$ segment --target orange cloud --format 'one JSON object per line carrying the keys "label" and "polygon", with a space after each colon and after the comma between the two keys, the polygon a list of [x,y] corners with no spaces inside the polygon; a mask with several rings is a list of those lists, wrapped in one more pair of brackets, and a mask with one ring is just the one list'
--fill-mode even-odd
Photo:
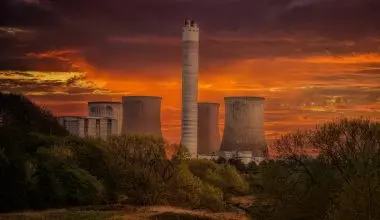
{"label": "orange cloud", "polygon": [[[379,119],[378,112],[380,101],[377,94],[380,94],[379,81],[380,83],[380,74],[366,73],[359,73],[359,71],[370,69],[366,64],[380,64],[380,57],[376,54],[348,54],[340,57],[328,56],[307,56],[295,58],[266,58],[242,59],[215,65],[208,65],[206,69],[201,67],[199,75],[199,101],[221,102],[220,115],[220,131],[222,136],[224,115],[223,97],[228,96],[246,95],[257,96],[262,96],[266,97],[265,126],[268,141],[283,133],[300,129],[313,128],[316,123],[320,123],[342,115],[353,117],[363,115]],[[180,142],[181,69],[178,64],[157,70],[165,72],[165,77],[140,75],[139,70],[125,75],[121,72],[115,72],[96,69],[79,56],[77,51],[58,51],[36,55],[30,55],[38,58],[55,57],[59,59],[70,57],[72,63],[86,72],[86,77],[78,84],[85,88],[86,82],[91,82],[94,88],[102,88],[98,94],[95,90],[89,94],[81,94],[78,99],[71,95],[67,95],[67,101],[63,103],[45,100],[40,100],[39,103],[44,104],[53,109],[56,114],[72,113],[86,115],[86,101],[98,99],[118,101],[124,95],[151,95],[163,97],[162,110],[162,128],[164,136],[171,142]],[[129,39],[127,41],[147,41],[150,39]],[[38,95],[34,94],[33,99],[39,100]],[[65,108],[65,105],[80,107]],[[158,71],[152,67],[150,71]],[[160,43],[170,43],[170,40]],[[56,79],[63,77],[56,75]],[[71,78],[67,75],[65,79]]]}

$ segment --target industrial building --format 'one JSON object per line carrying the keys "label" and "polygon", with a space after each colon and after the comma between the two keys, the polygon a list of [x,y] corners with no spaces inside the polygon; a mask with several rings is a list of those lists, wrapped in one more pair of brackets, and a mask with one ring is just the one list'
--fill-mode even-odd
{"label": "industrial building", "polygon": [[93,117],[103,117],[112,118],[117,120],[118,124],[117,134],[121,134],[122,124],[122,117],[123,115],[122,106],[121,102],[98,101],[97,101],[95,102],[88,102],[88,116]]}
{"label": "industrial building", "polygon": [[213,156],[218,155],[219,150],[220,146],[219,121],[219,109],[220,103],[214,103],[202,102],[198,104],[198,140],[197,138],[198,144],[198,159],[202,156]]}
{"label": "industrial building", "polygon": [[225,125],[222,140],[220,151],[220,157],[227,159],[235,158],[237,157],[245,163],[249,163],[250,161],[254,161],[257,163],[261,162],[264,158],[264,153],[266,150],[266,144],[264,130],[264,97],[250,97],[242,96],[240,97],[225,97]]}
{"label": "industrial building", "polygon": [[67,130],[68,130],[71,135],[87,138],[91,137],[94,138],[99,138],[106,139],[113,135],[117,135],[118,126],[117,124],[117,120],[113,118],[101,117],[92,117],[70,116],[63,116],[58,118],[58,122]]}
{"label": "industrial building", "polygon": [[197,112],[198,108],[197,104],[198,94],[198,83],[199,41],[199,29],[196,23],[192,20],[186,20],[184,26],[182,30],[182,112],[181,119],[181,144],[187,148],[192,157],[197,157],[197,132],[198,124],[197,126],[198,118]]}
{"label": "industrial building", "polygon": [[135,134],[152,135],[162,137],[161,126],[161,104],[162,98],[155,96],[122,96],[123,113],[122,134]]}
{"label": "industrial building", "polygon": [[[199,26],[192,20],[186,20],[182,30],[182,84],[181,93],[182,97],[181,122],[181,145],[185,146],[193,158],[217,159],[218,156],[227,159],[241,159],[245,164],[253,161],[258,163],[265,159],[267,149],[264,131],[264,104],[265,98],[245,96],[225,97],[225,120],[222,141],[220,141],[219,126],[219,103],[198,102],[199,43]],[[105,138],[113,134],[138,134],[162,137],[161,124],[161,106],[162,98],[155,96],[122,96],[122,102],[88,102],[88,113],[90,117],[59,117],[59,122],[72,134],[84,137],[100,137]]]}

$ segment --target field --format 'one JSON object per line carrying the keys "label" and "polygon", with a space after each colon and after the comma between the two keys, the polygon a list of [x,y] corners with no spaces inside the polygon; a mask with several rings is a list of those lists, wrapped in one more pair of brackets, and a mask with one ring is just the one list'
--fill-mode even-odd
{"label": "field", "polygon": [[179,208],[168,206],[162,206],[140,207],[139,208],[127,206],[121,207],[90,207],[78,209],[64,209],[52,210],[37,212],[25,212],[5,214],[0,215],[0,220],[67,220],[101,220],[105,219],[112,220],[138,220],[142,219],[161,220],[242,220],[249,219],[244,215],[231,212],[215,213],[200,210],[198,211]]}

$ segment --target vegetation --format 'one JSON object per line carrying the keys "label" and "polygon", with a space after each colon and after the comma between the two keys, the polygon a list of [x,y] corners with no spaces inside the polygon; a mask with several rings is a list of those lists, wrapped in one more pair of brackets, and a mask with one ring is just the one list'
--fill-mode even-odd
{"label": "vegetation", "polygon": [[[48,112],[36,106],[23,96],[0,94],[2,105],[1,111],[6,123],[0,128],[0,176],[3,181],[0,182],[0,212],[28,209],[40,209],[102,204],[112,204],[119,203],[123,204],[144,205],[170,204],[192,208],[203,208],[213,210],[221,210],[225,208],[226,200],[230,195],[246,193],[248,185],[235,168],[225,164],[221,165],[211,162],[200,160],[191,160],[185,148],[181,146],[171,146],[163,139],[150,136],[126,135],[112,137],[105,141],[86,139],[68,136],[67,132],[61,128],[54,117]],[[170,161],[167,156],[166,151],[169,147],[178,149]]]}
{"label": "vegetation", "polygon": [[125,219],[123,216],[124,213],[120,211],[77,211],[55,210],[57,211],[42,212],[38,213],[30,212],[11,214],[5,214],[0,216],[0,220],[56,220],[101,220],[108,219],[117,220],[121,220]]}
{"label": "vegetation", "polygon": [[213,220],[213,218],[204,216],[195,216],[191,214],[184,213],[182,214],[167,212],[159,214],[158,214],[149,218],[152,220]]}
{"label": "vegetation", "polygon": [[258,196],[257,202],[251,208],[251,215],[265,219],[372,219],[380,219],[380,212],[378,208],[380,193],[379,189],[380,179],[380,124],[361,119],[351,120],[344,119],[319,126],[314,131],[300,132],[283,136],[274,145],[278,155],[277,161],[271,161],[260,164],[258,173],[256,177],[263,190]]}
{"label": "vegetation", "polygon": [[[162,139],[150,136],[128,135],[116,136],[104,141],[69,136],[50,113],[38,107],[22,96],[0,94],[0,111],[3,121],[0,132],[0,212],[93,205],[125,204],[136,205],[171,205],[216,211],[224,210],[231,205],[230,200],[235,196],[253,195],[255,201],[247,210],[254,219],[335,219],[380,219],[379,199],[380,191],[380,124],[362,119],[351,120],[345,119],[333,121],[319,126],[314,130],[294,133],[283,136],[276,141],[274,148],[277,158],[258,164],[252,163],[245,165],[239,160],[220,160],[214,161],[190,159],[189,154],[183,146],[170,145]],[[175,154],[168,158],[167,149],[177,149]],[[155,217],[160,218],[168,217],[167,213]],[[66,219],[74,218],[70,213]],[[86,219],[87,213],[81,219]]]}

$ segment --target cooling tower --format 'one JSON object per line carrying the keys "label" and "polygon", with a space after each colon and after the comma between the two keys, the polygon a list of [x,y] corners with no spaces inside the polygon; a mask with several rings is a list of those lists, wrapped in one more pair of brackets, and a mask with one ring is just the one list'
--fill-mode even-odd
{"label": "cooling tower", "polygon": [[197,113],[198,79],[198,64],[199,42],[199,29],[196,23],[192,20],[186,20],[182,32],[182,104],[181,137],[181,144],[187,148],[192,157],[197,157],[197,122],[198,118]]}
{"label": "cooling tower", "polygon": [[88,102],[88,115],[91,117],[104,117],[116,119],[117,123],[117,134],[121,134],[122,124],[122,115],[123,117],[122,108],[122,103],[118,102],[96,101],[98,102]]}
{"label": "cooling tower", "polygon": [[266,144],[264,130],[264,98],[260,97],[225,97],[225,126],[220,151],[225,153],[230,152],[241,152],[238,154],[245,154],[245,157],[250,157],[254,158],[263,157],[263,151]]}
{"label": "cooling tower", "polygon": [[220,143],[219,124],[219,103],[198,103],[198,155],[216,155],[217,152],[219,152]]}
{"label": "cooling tower", "polygon": [[162,98],[153,96],[122,96],[123,110],[123,114],[122,133],[127,134],[139,134],[152,135],[162,137],[161,128],[161,115],[160,117],[161,109],[161,102]]}

